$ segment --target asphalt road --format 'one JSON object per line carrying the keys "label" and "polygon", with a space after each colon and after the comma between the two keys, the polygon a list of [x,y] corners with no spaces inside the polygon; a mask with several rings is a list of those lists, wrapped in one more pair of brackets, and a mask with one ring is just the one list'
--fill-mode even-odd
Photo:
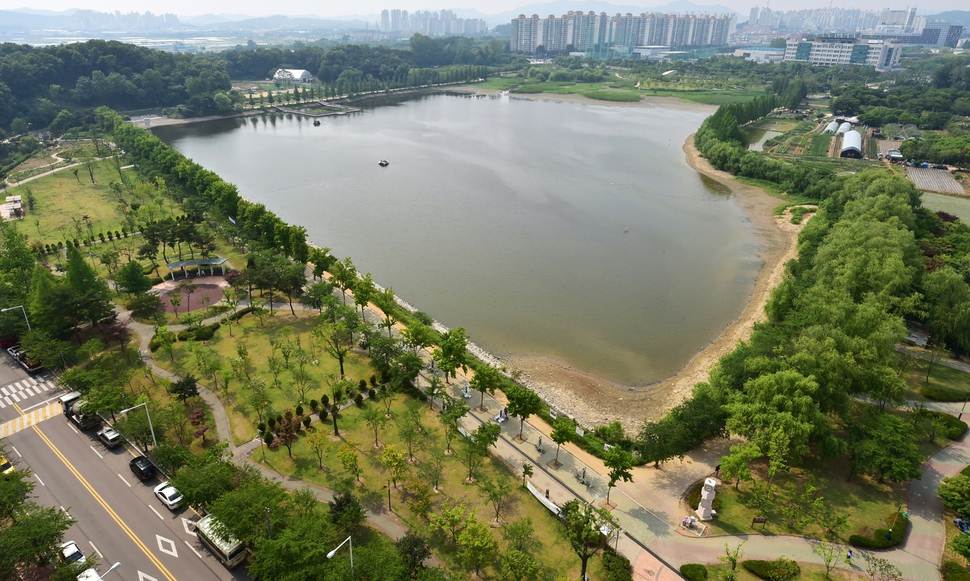
{"label": "asphalt road", "polygon": [[[213,580],[247,579],[242,567],[232,572],[224,568],[197,539],[190,523],[199,517],[189,508],[173,513],[154,497],[152,490],[159,480],[141,483],[127,466],[133,455],[125,445],[109,451],[93,435],[80,432],[61,413],[11,435],[2,441],[9,457],[18,469],[30,470],[35,483],[34,495],[38,503],[63,509],[76,521],[64,538],[75,541],[86,556],[96,555],[102,573],[116,561],[122,564],[106,578],[136,581]],[[53,381],[46,390],[36,388],[43,383],[43,376],[36,376],[34,384],[5,352],[0,358],[0,394],[17,390],[18,400],[0,408],[0,423],[13,419],[63,392]]]}

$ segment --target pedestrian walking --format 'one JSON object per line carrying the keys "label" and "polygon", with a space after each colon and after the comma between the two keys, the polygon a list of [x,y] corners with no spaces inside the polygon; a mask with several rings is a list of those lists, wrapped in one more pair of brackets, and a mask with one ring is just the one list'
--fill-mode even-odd
{"label": "pedestrian walking", "polygon": [[716,465],[714,472],[715,477],[718,477],[721,466],[719,463],[718,465]]}

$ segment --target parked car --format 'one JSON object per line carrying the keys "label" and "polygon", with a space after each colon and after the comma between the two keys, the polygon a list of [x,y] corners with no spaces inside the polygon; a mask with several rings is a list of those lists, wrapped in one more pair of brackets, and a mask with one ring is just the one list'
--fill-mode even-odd
{"label": "parked car", "polygon": [[169,510],[176,511],[181,507],[184,501],[183,495],[173,486],[166,480],[154,488],[154,494]]}
{"label": "parked car", "polygon": [[144,456],[137,456],[129,462],[129,467],[139,480],[143,482],[150,480],[156,476],[156,469],[149,459]]}
{"label": "parked car", "polygon": [[42,369],[42,365],[39,363],[31,359],[25,350],[18,344],[7,348],[7,352],[27,371],[31,373]]}
{"label": "parked car", "polygon": [[0,454],[0,474],[7,474],[12,473],[15,469],[11,462],[4,456]]}
{"label": "parked car", "polygon": [[60,545],[61,552],[60,550],[61,557],[66,563],[71,564],[75,563],[80,564],[84,564],[86,560],[82,552],[74,541],[68,541]]}
{"label": "parked car", "polygon": [[97,438],[103,443],[106,448],[112,449],[121,445],[123,441],[122,436],[117,431],[110,427],[105,427],[97,432]]}

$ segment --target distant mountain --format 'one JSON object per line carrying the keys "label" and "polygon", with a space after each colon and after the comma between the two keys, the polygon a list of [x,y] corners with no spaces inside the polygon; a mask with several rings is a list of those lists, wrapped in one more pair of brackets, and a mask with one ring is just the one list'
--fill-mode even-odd
{"label": "distant mountain", "polygon": [[646,3],[640,4],[619,4],[598,0],[555,0],[550,2],[529,4],[510,11],[489,15],[487,19],[490,25],[506,23],[520,14],[546,16],[550,14],[560,15],[570,11],[583,11],[606,12],[607,14],[653,12],[677,13],[724,14],[734,13],[734,10],[722,5],[696,4],[690,0],[674,0],[661,4]]}
{"label": "distant mountain", "polygon": [[938,20],[946,22],[950,24],[959,25],[963,25],[965,28],[965,32],[970,30],[970,11],[962,10],[952,10],[926,16],[928,20]]}
{"label": "distant mountain", "polygon": [[73,10],[61,12],[54,12],[20,9],[0,11],[0,32],[23,32],[45,30],[83,31],[90,32],[118,31],[151,32],[178,29],[182,29],[183,25],[175,14],[166,14],[156,15],[149,12],[143,13],[107,13],[88,10]]}

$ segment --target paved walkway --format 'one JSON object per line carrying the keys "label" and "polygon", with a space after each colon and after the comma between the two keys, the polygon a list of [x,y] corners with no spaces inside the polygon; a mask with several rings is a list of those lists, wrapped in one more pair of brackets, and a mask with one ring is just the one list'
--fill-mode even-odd
{"label": "paved walkway", "polygon": [[[947,357],[940,357],[935,359],[934,364],[943,366],[967,373],[970,373],[970,363]],[[922,360],[927,361],[935,358],[928,350],[908,345],[897,345],[896,350],[902,353],[906,353]]]}

